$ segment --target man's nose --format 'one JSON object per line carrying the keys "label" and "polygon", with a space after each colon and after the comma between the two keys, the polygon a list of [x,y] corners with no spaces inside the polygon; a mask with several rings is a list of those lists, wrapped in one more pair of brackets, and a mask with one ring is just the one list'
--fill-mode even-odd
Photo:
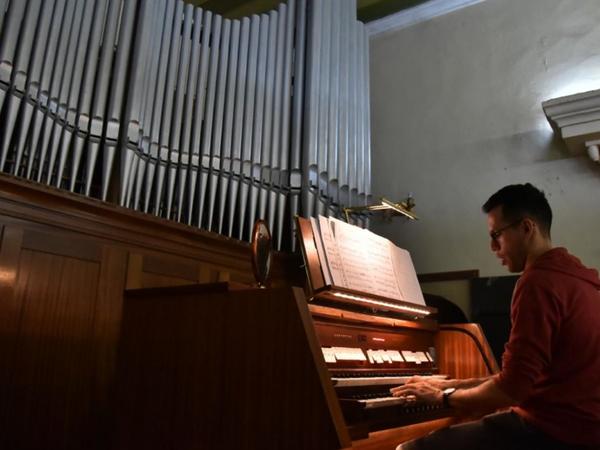
{"label": "man's nose", "polygon": [[497,241],[494,239],[490,239],[490,247],[492,251],[495,251],[499,249],[499,245]]}

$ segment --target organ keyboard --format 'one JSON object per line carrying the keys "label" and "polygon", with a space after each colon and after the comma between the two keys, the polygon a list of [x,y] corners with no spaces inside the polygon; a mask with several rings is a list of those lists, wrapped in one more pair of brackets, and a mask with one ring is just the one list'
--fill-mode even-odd
{"label": "organ keyboard", "polygon": [[[413,376],[404,376],[391,373],[387,375],[365,374],[358,376],[349,375],[347,378],[342,374],[332,376],[332,382],[336,388],[345,387],[375,386],[388,385],[399,385],[403,384]],[[421,377],[426,380],[439,378],[444,379],[448,377],[442,375],[426,375]]]}

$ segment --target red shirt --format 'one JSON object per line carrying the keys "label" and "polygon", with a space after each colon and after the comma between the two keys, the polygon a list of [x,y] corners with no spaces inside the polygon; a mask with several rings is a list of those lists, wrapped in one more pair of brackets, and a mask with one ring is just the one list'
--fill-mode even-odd
{"label": "red shirt", "polygon": [[596,270],[587,268],[564,248],[555,248],[538,257],[532,265],[523,272],[514,290],[511,308],[512,329],[503,357],[501,373],[495,378],[499,387],[520,405],[513,409],[527,421],[554,438],[569,444],[586,445],[600,445],[600,281]]}

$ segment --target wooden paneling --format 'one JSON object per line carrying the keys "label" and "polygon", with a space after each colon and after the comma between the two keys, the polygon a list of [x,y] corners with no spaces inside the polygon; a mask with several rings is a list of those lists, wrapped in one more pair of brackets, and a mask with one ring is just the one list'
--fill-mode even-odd
{"label": "wooden paneling", "polygon": [[119,348],[115,409],[117,426],[112,448],[118,450],[141,448],[148,450],[171,448],[181,450],[204,449],[270,449],[303,450],[336,449],[350,444],[337,401],[316,338],[302,291],[287,289],[260,289],[219,292],[223,285],[216,285],[213,289],[209,286],[151,289],[129,292],[125,298],[121,338]]}
{"label": "wooden paneling", "polygon": [[[248,245],[193,228],[6,176],[0,175],[0,448],[13,450],[46,448],[55,450],[72,449],[108,449],[106,438],[111,416],[109,394],[114,379],[116,344],[120,329],[124,287],[149,287],[226,280],[232,280],[250,285],[253,279]],[[303,278],[298,258],[276,253],[274,260],[274,285],[302,284]]]}
{"label": "wooden paneling", "polygon": [[[312,316],[335,318],[322,307],[307,305],[299,289],[293,296],[285,289],[226,291],[222,283],[205,286],[187,286],[133,290],[126,294],[119,350],[115,404],[116,432],[112,445],[117,450],[139,447],[149,450],[167,448],[183,450],[199,448],[276,449],[336,449],[340,447],[367,450],[384,450],[457,422],[457,418],[449,417],[371,433],[368,438],[350,441],[335,393],[320,351],[320,345],[329,345],[318,332],[319,324]],[[491,353],[480,329],[474,324],[444,326],[436,337],[440,371],[463,378],[484,376],[490,373],[482,359],[478,345],[489,360]],[[377,324],[395,331],[397,324],[389,320]],[[360,323],[366,319],[357,314],[342,319]]]}
{"label": "wooden paneling", "polygon": [[17,307],[15,303],[15,288],[17,276],[17,270],[24,230],[2,226],[1,233],[2,239],[0,245],[0,336],[8,336],[14,334],[16,330],[16,324],[12,319]]}
{"label": "wooden paneling", "polygon": [[203,283],[211,283],[225,281],[231,281],[251,287],[254,282],[252,273],[231,269],[220,268],[216,266],[187,258],[180,258],[168,255],[150,254],[145,254],[129,252],[126,287],[130,289],[176,286]]}
{"label": "wooden paneling", "polygon": [[[11,271],[17,275],[11,305],[3,301],[0,307],[8,327],[3,329],[2,338],[4,344],[3,365],[7,369],[1,405],[4,428],[3,438],[6,448],[80,448],[89,446],[88,440],[94,433],[97,422],[93,403],[97,353],[95,348],[94,327],[96,312],[103,306],[98,304],[99,283],[110,281],[101,279],[103,261],[100,245],[84,241],[81,251],[82,258],[76,258],[78,242],[59,235],[51,235],[33,230],[24,230],[17,258],[12,260]],[[8,225],[5,229],[6,235],[19,234]],[[36,433],[30,432],[33,424]]]}
{"label": "wooden paneling", "polygon": [[32,231],[26,230],[23,237],[22,248],[57,255],[65,256],[84,261],[92,261],[96,262],[100,261],[101,249],[99,243],[89,239],[83,239],[64,232],[48,232]]}
{"label": "wooden paneling", "polygon": [[479,324],[455,324],[453,325],[440,325],[440,329],[436,337],[436,349],[440,373],[446,374],[453,378],[458,378],[462,379],[484,377],[499,372],[498,366]]}
{"label": "wooden paneling", "polygon": [[[180,224],[0,175],[0,448],[13,450],[46,448],[54,450],[73,449],[100,450],[111,448],[107,438],[112,425],[113,409],[109,400],[116,369],[116,345],[121,326],[124,289],[169,286],[202,282],[228,281],[249,285],[253,283],[248,245]],[[149,352],[156,350],[155,364],[170,360],[166,348],[170,341],[151,338],[165,324],[167,335],[185,342],[177,351],[184,352],[189,342],[199,350],[194,360],[178,359],[178,375],[190,385],[195,399],[207,395],[205,403],[172,405],[181,409],[177,415],[169,415],[169,395],[183,395],[177,384],[167,391],[147,390],[157,393],[153,399],[132,399],[125,407],[144,409],[149,400],[169,425],[181,430],[184,439],[196,431],[186,408],[197,408],[214,415],[218,425],[233,430],[222,439],[235,439],[235,433],[246,432],[253,423],[263,435],[275,426],[263,414],[284,422],[271,442],[274,448],[294,448],[278,445],[287,435],[302,432],[296,448],[335,448],[348,443],[341,430],[339,408],[327,374],[316,361],[319,355],[308,312],[298,308],[298,296],[293,302],[280,300],[283,289],[255,290],[249,301],[233,300],[240,308],[234,313],[213,299],[199,307],[196,301],[184,307],[198,312],[208,306],[212,314],[204,314],[200,322],[184,314],[182,323],[175,320],[180,298],[165,301],[162,314],[154,317],[153,329],[148,325]],[[454,330],[441,330],[438,354],[441,372],[460,377],[480,376],[488,373],[470,336]],[[273,286],[302,285],[306,279],[298,256],[276,254],[273,260]],[[255,369],[268,366],[275,354],[285,355],[282,371],[276,372]],[[192,373],[218,384],[220,391],[207,391]],[[288,395],[283,403],[276,403],[269,395],[274,389]],[[304,429],[296,422],[285,422],[291,413],[305,418]],[[250,357],[257,357],[257,366],[250,373],[243,367]],[[317,397],[304,398],[307,389],[322,389]],[[230,405],[225,410],[219,402],[223,391]],[[456,358],[473,360],[465,370]],[[243,332],[230,338],[229,331],[239,327]],[[216,354],[217,343],[231,352]],[[208,333],[206,339],[198,341],[200,330]],[[191,426],[182,430],[175,419]],[[481,338],[480,329],[467,330]],[[241,448],[264,448],[244,444]]]}
{"label": "wooden paneling", "polygon": [[[19,228],[25,227],[54,232],[62,230],[74,238],[88,237],[146,254],[169,255],[193,259],[221,271],[229,272],[232,280],[243,282],[251,279],[252,270],[248,243],[221,236],[217,234],[92,199],[18,179],[4,174],[0,174],[0,224],[8,225],[12,223]],[[302,262],[300,256],[275,253],[272,267],[273,286],[281,286],[291,284],[304,285],[304,275],[301,269]]]}

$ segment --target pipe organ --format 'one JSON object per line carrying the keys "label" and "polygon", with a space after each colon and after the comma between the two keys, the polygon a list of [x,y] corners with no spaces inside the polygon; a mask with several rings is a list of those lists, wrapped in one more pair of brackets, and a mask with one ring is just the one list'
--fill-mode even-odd
{"label": "pipe organ", "polygon": [[295,215],[338,214],[341,207],[365,204],[370,193],[370,153],[368,39],[364,25],[356,20],[356,0],[289,0],[270,12],[232,20],[178,0],[0,0],[0,171],[233,237],[247,241],[255,219],[267,219],[279,249],[294,247],[291,219]]}

